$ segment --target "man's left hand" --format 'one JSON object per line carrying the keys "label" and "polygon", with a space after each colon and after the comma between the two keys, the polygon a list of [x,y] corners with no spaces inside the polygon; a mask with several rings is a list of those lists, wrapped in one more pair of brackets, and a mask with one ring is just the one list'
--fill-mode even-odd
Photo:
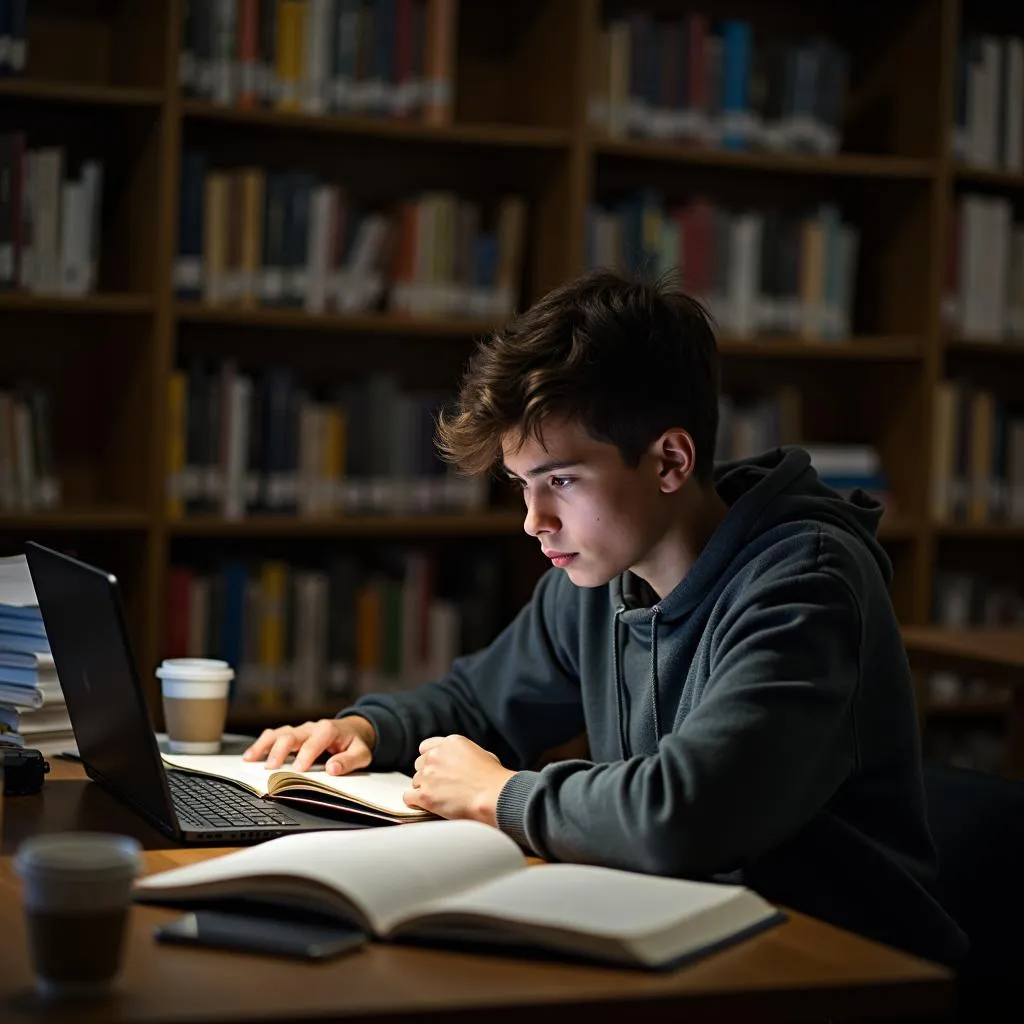
{"label": "man's left hand", "polygon": [[496,805],[502,789],[514,772],[503,767],[496,756],[460,734],[442,737],[430,737],[421,742],[411,789],[403,795],[407,805],[424,809],[445,818],[468,818],[496,826]]}

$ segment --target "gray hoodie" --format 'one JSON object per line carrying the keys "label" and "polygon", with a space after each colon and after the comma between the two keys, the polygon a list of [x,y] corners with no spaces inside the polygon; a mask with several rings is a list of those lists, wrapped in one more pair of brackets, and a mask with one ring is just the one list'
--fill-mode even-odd
{"label": "gray hoodie", "polygon": [[[378,730],[373,767],[410,769],[424,736],[461,733],[495,753],[515,774],[500,793],[498,826],[542,857],[668,875],[744,882],[771,899],[941,962],[958,963],[966,949],[965,937],[928,892],[937,864],[925,817],[918,734],[911,676],[888,592],[892,565],[875,536],[881,508],[861,492],[846,500],[820,483],[803,449],[783,449],[716,467],[715,486],[730,510],[683,580],[662,600],[630,572],[601,587],[577,588],[560,569],[543,575],[530,602],[488,648],[457,660],[446,677],[407,693],[366,696],[340,714],[363,714]],[[586,730],[592,760],[568,760],[531,770],[543,752]]]}

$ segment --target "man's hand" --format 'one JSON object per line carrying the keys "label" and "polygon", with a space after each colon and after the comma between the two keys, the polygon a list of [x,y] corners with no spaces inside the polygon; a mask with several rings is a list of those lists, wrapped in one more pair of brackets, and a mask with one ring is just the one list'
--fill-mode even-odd
{"label": "man's hand", "polygon": [[412,788],[403,795],[406,804],[426,810],[446,818],[470,818],[496,827],[496,805],[502,789],[509,778],[516,773],[503,767],[496,756],[461,735],[450,735],[446,737],[433,737],[423,740],[419,747],[420,755],[416,760]]}
{"label": "man's hand", "polygon": [[376,737],[374,726],[366,719],[356,715],[350,715],[340,719],[324,719],[295,726],[287,726],[264,730],[260,736],[243,754],[243,760],[256,761],[266,758],[267,769],[277,769],[291,752],[297,752],[292,768],[297,771],[306,771],[325,750],[332,754],[326,763],[325,770],[328,774],[341,775],[369,766]]}

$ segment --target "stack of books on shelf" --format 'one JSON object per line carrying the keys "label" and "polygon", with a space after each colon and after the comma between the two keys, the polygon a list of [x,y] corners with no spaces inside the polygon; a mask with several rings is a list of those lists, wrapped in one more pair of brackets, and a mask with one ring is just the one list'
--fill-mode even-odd
{"label": "stack of books on shelf", "polygon": [[959,45],[956,70],[956,96],[954,120],[951,136],[951,145],[953,158],[973,168],[1024,173],[1024,38],[977,33],[962,39]]}
{"label": "stack of books on shelf", "polygon": [[989,389],[967,380],[942,380],[937,386],[934,400],[932,516],[938,522],[961,522],[975,525],[1024,522],[1024,409],[1004,400]]}
{"label": "stack of books on shelf", "polygon": [[954,209],[948,243],[942,310],[945,325],[952,332],[969,340],[1024,342],[1024,220],[1015,217],[1012,203],[1005,197],[966,193],[959,196]]}
{"label": "stack of books on shelf", "polygon": [[267,172],[263,168],[211,169],[202,153],[188,152],[183,161],[178,255],[175,266],[176,293],[181,300],[200,300],[210,305],[285,306],[312,313],[377,311],[383,307],[398,313],[501,318],[511,314],[520,293],[527,206],[520,196],[507,196],[491,206],[444,191],[427,192],[383,206],[365,207],[340,184],[322,181],[311,171]]}
{"label": "stack of books on shelf", "polygon": [[67,155],[61,147],[28,148],[23,133],[0,135],[0,290],[18,289],[40,295],[82,296],[96,291],[98,277],[103,171],[103,164],[95,159],[83,162],[72,177]]}
{"label": "stack of books on shelf", "polygon": [[749,458],[780,446],[800,445],[808,452],[812,465],[822,482],[846,497],[859,488],[879,501],[886,513],[894,512],[894,500],[877,449],[867,444],[806,443],[803,439],[801,393],[795,386],[783,386],[772,393],[746,402],[724,393],[719,400],[719,424],[715,456],[715,462]]}
{"label": "stack of books on shelf", "polygon": [[372,116],[417,117],[435,125],[450,121],[453,101],[456,0],[185,0],[179,73],[181,87],[185,94],[244,109],[267,108],[313,114],[342,113]]}
{"label": "stack of books on shelf", "polygon": [[434,556],[416,549],[389,548],[357,556],[336,555],[326,560],[326,568],[312,568],[275,560],[248,562],[230,559],[213,571],[185,565],[173,566],[169,578],[167,656],[221,657],[237,668],[231,706],[267,710],[289,707],[310,708],[363,693],[404,688],[445,673],[456,656],[487,644],[498,628],[499,572],[493,555],[482,555],[455,571],[454,581],[440,578],[443,573],[452,574],[452,566],[440,566]]}
{"label": "stack of books on shelf", "polygon": [[593,204],[589,210],[586,258],[590,266],[620,266],[662,274],[678,268],[687,289],[705,302],[723,333],[738,338],[773,334],[815,340],[839,340],[849,337],[859,249],[859,230],[843,221],[837,207],[828,202],[805,214],[778,210],[730,210],[703,196],[669,206],[659,192],[647,189],[613,204]]}
{"label": "stack of books on shelf", "polygon": [[[1024,624],[1024,598],[1018,586],[1002,580],[997,581],[976,573],[943,570],[935,577],[933,618],[937,625],[951,629],[1015,627]],[[1006,770],[1007,739],[1004,728],[988,726],[974,718],[954,723],[937,722],[930,724],[928,737],[933,755],[951,763],[997,772]],[[1000,710],[1009,707],[1009,692],[1005,684],[993,683],[982,674],[970,675],[948,670],[931,671],[925,682],[927,698],[933,709],[970,705],[990,709],[998,720]]]}
{"label": "stack of books on shelf", "polygon": [[39,749],[45,755],[50,755],[73,745],[74,737],[26,561],[23,555],[0,559],[0,742]]}
{"label": "stack of books on shelf", "polygon": [[28,0],[0,0],[0,77],[19,76],[25,72],[28,57],[27,26],[27,8]]}
{"label": "stack of books on shelf", "polygon": [[650,137],[735,150],[757,149],[831,154],[839,151],[849,62],[845,53],[824,37],[793,41],[773,35],[757,36],[751,23],[736,19],[714,20],[696,11],[673,18],[657,17],[641,9],[610,20],[598,34],[588,116],[593,127],[610,135]]}
{"label": "stack of books on shelf", "polygon": [[54,509],[61,504],[62,491],[53,456],[51,400],[47,390],[37,385],[23,384],[15,389],[0,388],[0,512],[23,512]]}
{"label": "stack of books on shelf", "polygon": [[202,514],[236,518],[251,514],[318,516],[345,514],[393,514],[461,512],[482,508],[488,495],[486,479],[460,475],[438,459],[433,444],[435,417],[448,396],[433,392],[404,390],[395,377],[381,373],[319,391],[319,398],[286,367],[272,367],[257,375],[248,375],[231,360],[212,366],[197,358],[186,371],[175,371],[170,379],[169,516]]}

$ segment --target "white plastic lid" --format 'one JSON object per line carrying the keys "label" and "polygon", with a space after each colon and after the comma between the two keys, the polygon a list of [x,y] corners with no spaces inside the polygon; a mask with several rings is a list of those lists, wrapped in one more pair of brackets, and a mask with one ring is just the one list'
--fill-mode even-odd
{"label": "white plastic lid", "polygon": [[159,679],[209,681],[229,681],[234,678],[234,670],[227,662],[214,659],[166,659],[154,672]]}
{"label": "white plastic lid", "polygon": [[95,881],[113,880],[128,875],[134,877],[141,865],[141,844],[134,838],[120,834],[82,831],[53,833],[30,838],[20,843],[15,860],[15,868],[19,875],[76,876]]}

